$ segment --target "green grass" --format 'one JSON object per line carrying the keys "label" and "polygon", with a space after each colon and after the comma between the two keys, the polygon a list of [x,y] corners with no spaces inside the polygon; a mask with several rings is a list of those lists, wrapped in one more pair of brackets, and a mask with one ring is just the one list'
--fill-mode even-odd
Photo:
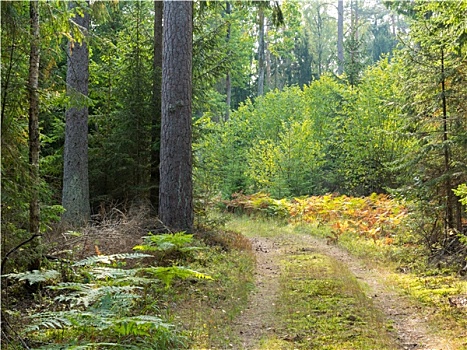
{"label": "green grass", "polygon": [[[375,241],[363,238],[353,234],[344,234],[339,237],[338,245],[361,259],[370,267],[384,270],[388,275],[387,282],[401,294],[406,295],[422,311],[431,328],[437,333],[450,340],[453,349],[467,349],[467,308],[458,308],[450,306],[448,299],[459,295],[467,295],[467,280],[448,269],[438,269],[427,264],[427,253],[424,247],[413,243],[413,234],[407,233],[407,238],[401,233],[394,244],[386,244],[382,241]],[[319,226],[306,224],[293,227],[289,225],[274,223],[272,219],[266,220],[256,220],[243,217],[235,217],[228,224],[228,228],[247,232],[251,235],[272,236],[273,232],[310,234],[324,239],[330,234],[331,229],[325,225]],[[269,341],[264,349],[269,346],[274,349]],[[289,347],[277,347],[287,349]]]}
{"label": "green grass", "polygon": [[[276,316],[275,333],[260,341],[260,349],[267,350],[284,349],[396,349],[390,334],[390,326],[385,324],[382,316],[372,303],[372,300],[365,296],[363,286],[357,281],[346,267],[330,257],[309,251],[303,252],[297,241],[287,248],[292,252],[284,254],[280,264],[281,271],[280,280],[280,291],[274,312]],[[281,240],[286,238],[276,236],[303,233],[303,228],[299,229],[269,220],[254,220],[236,217],[228,223],[229,229],[237,230],[249,236],[276,237]]]}
{"label": "green grass", "polygon": [[[279,299],[276,305],[278,339],[282,341],[279,349],[395,349],[379,311],[374,307],[370,299],[365,296],[362,287],[346,268],[333,259],[320,254],[301,253],[289,254],[281,261],[281,289]],[[264,342],[262,349],[270,349],[272,339]]]}
{"label": "green grass", "polygon": [[209,232],[207,240],[217,244],[222,243],[222,247],[218,246],[212,247],[203,252],[204,256],[189,266],[196,270],[209,272],[214,280],[210,281],[199,281],[193,284],[184,284],[174,285],[174,292],[168,296],[165,305],[170,308],[170,314],[174,322],[180,328],[184,329],[189,341],[188,349],[227,348],[235,339],[231,326],[233,321],[247,305],[249,292],[253,289],[254,257],[249,243],[243,236],[229,232]]}

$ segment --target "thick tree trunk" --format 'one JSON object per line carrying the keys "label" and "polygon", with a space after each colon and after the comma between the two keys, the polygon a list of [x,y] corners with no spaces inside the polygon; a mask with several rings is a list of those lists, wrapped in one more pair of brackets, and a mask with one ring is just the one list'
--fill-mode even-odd
{"label": "thick tree trunk", "polygon": [[[74,41],[69,43],[69,48],[67,64],[67,93],[71,100],[71,106],[66,111],[65,141],[64,150],[64,167],[63,182],[62,205],[66,210],[62,217],[65,222],[74,225],[81,225],[88,222],[90,215],[88,168],[88,107],[86,106],[88,93],[89,67],[89,56],[86,42],[79,43]],[[90,16],[86,11],[83,16],[77,15],[73,20],[86,34],[89,28]],[[75,7],[74,3],[70,2],[70,8]]]}
{"label": "thick tree trunk", "polygon": [[258,10],[259,24],[259,35],[258,58],[258,96],[264,95],[264,90],[265,68],[265,37],[264,14],[264,9],[260,6]]}
{"label": "thick tree trunk", "polygon": [[152,122],[151,162],[151,168],[150,172],[151,176],[150,185],[151,185],[150,196],[150,201],[154,208],[156,213],[158,213],[159,201],[160,171],[159,172],[160,157],[161,107],[162,64],[162,43],[163,45],[162,32],[163,28],[162,24],[163,12],[163,1],[155,0],[154,5],[155,18],[154,19],[154,65],[153,100],[154,112]]}
{"label": "thick tree trunk", "polygon": [[344,11],[343,0],[338,0],[338,38],[337,42],[338,60],[338,73],[339,75],[343,74],[344,70],[344,57],[343,38],[344,20],[343,22],[344,15]]}
{"label": "thick tree trunk", "polygon": [[39,234],[39,217],[40,213],[39,202],[39,191],[38,187],[39,179],[39,158],[40,150],[39,127],[39,100],[38,89],[39,71],[40,51],[39,46],[40,42],[39,23],[39,8],[37,0],[30,1],[30,30],[31,34],[29,64],[29,77],[28,81],[29,103],[29,158],[31,185],[31,197],[29,207],[29,229],[31,234]]}
{"label": "thick tree trunk", "polygon": [[160,165],[160,172],[161,180],[160,184],[159,215],[163,223],[174,231],[192,231],[193,225],[192,180],[192,43],[192,1],[164,1],[163,55],[162,94],[162,111]]}

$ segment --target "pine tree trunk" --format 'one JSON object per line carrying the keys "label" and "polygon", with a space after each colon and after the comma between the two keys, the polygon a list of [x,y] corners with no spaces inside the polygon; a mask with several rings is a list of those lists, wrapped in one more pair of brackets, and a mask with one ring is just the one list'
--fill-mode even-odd
{"label": "pine tree trunk", "polygon": [[344,58],[343,37],[343,27],[344,27],[343,23],[344,13],[343,0],[338,0],[338,39],[337,43],[338,59],[338,73],[339,75],[343,74],[344,70]]}
{"label": "pine tree trunk", "polygon": [[258,58],[258,96],[264,95],[264,90],[265,68],[265,38],[264,15],[264,11],[262,7],[259,7],[258,11],[259,23],[259,35]]}
{"label": "pine tree trunk", "polygon": [[160,172],[161,180],[160,184],[159,215],[162,222],[171,229],[175,231],[192,231],[193,225],[192,176],[192,80],[192,16],[193,10],[191,1],[164,1],[163,55],[162,86],[162,111],[160,163]]}
{"label": "pine tree trunk", "polygon": [[446,177],[445,182],[446,200],[445,204],[446,208],[446,234],[450,229],[459,228],[455,226],[454,214],[454,208],[455,196],[453,192],[453,188],[451,180],[451,168],[450,164],[451,162],[450,149],[448,143],[448,123],[447,108],[446,91],[445,70],[445,66],[444,51],[445,50],[441,49],[441,85],[442,91],[441,95],[442,99],[443,125],[443,132],[444,166],[444,172]]}
{"label": "pine tree trunk", "polygon": [[[73,40],[69,45],[67,64],[67,93],[71,100],[71,107],[67,108],[66,113],[64,156],[64,166],[63,183],[62,204],[66,211],[63,215],[64,222],[73,225],[81,225],[86,223],[90,217],[89,187],[88,174],[88,107],[86,106],[88,93],[89,67],[89,56],[86,42],[79,43]],[[90,16],[86,11],[83,16],[76,15],[73,20],[86,34],[89,28]],[[76,5],[71,1],[68,8],[73,9]]]}
{"label": "pine tree trunk", "polygon": [[[224,119],[226,121],[228,120],[230,116],[231,102],[231,95],[232,91],[231,86],[231,75],[229,70],[226,75],[226,113]],[[231,33],[231,29],[230,18],[229,21],[227,31],[226,41],[228,42],[230,41]],[[231,13],[231,5],[229,1],[227,1],[226,4],[226,14],[229,16]]]}
{"label": "pine tree trunk", "polygon": [[163,42],[162,36],[163,1],[155,0],[154,5],[155,18],[154,19],[154,65],[153,100],[154,112],[152,122],[151,162],[151,178],[150,183],[151,187],[150,194],[150,201],[155,210],[158,214],[159,200],[160,173],[159,169],[160,159],[161,107],[162,62],[162,46]]}
{"label": "pine tree trunk", "polygon": [[29,229],[31,234],[39,234],[40,213],[39,202],[39,159],[40,149],[39,126],[39,102],[38,87],[39,73],[40,51],[39,46],[40,42],[39,21],[39,6],[37,0],[30,1],[30,30],[31,34],[28,88],[29,96],[29,158],[31,185],[31,197],[29,207]]}

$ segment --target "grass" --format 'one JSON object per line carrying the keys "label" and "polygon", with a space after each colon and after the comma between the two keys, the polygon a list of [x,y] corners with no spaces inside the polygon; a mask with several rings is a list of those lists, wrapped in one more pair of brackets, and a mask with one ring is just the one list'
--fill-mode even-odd
{"label": "grass", "polygon": [[[395,345],[391,339],[389,325],[384,324],[383,317],[365,294],[362,285],[355,279],[347,268],[332,258],[316,253],[302,251],[299,245],[295,243],[291,252],[283,255],[281,261],[280,290],[274,311],[276,316],[275,333],[260,341],[259,348],[264,350],[289,349],[396,349]],[[250,236],[271,237],[281,235],[292,235],[300,231],[293,227],[273,220],[254,220],[236,217],[227,224],[229,229],[236,230]],[[278,236],[278,240],[284,239]]]}
{"label": "grass", "polygon": [[[212,276],[214,280],[182,279],[175,279],[170,287],[156,279],[133,290],[122,293],[106,294],[97,302],[86,307],[81,303],[74,307],[78,315],[87,310],[97,316],[101,316],[99,323],[91,319],[84,325],[82,320],[66,324],[64,328],[58,323],[59,313],[48,316],[50,312],[66,310],[70,307],[68,301],[57,302],[54,298],[64,292],[47,289],[46,284],[42,284],[36,293],[25,293],[24,282],[16,283],[8,282],[8,289],[2,288],[2,318],[7,315],[11,331],[5,343],[2,335],[2,349],[14,349],[25,348],[21,343],[25,338],[30,347],[47,349],[70,348],[75,345],[82,345],[94,343],[86,348],[110,348],[111,345],[95,345],[112,342],[115,349],[131,348],[146,349],[198,349],[219,347],[224,348],[230,343],[231,333],[229,325],[246,305],[248,295],[253,286],[254,257],[249,240],[239,234],[233,232],[201,230],[195,234],[196,238],[190,245],[201,249],[183,251],[161,252],[156,251],[154,256],[145,258],[127,265],[121,262],[104,267],[136,268],[154,263],[158,266],[183,266]],[[74,284],[76,288],[88,291],[86,283],[92,278],[93,285],[106,284],[115,289],[117,285],[131,286],[139,281],[138,277],[117,279],[109,276],[98,281],[89,272],[91,268],[64,266],[62,262],[55,263],[51,267],[61,271],[63,266],[73,272]],[[166,333],[160,326],[150,330],[141,323],[122,322],[122,327],[108,327],[103,329],[101,324],[116,323],[119,319],[133,316],[140,316],[147,319],[156,316],[171,325]],[[25,326],[31,323],[30,315],[53,318],[53,322],[47,320],[47,328],[30,332],[25,331]],[[111,245],[100,244],[99,250],[110,251]],[[142,245],[140,241],[125,247],[129,250],[136,244]],[[46,283],[55,285],[60,277]],[[135,296],[131,301],[127,298],[130,294]],[[104,313],[108,309],[114,313]],[[97,312],[102,309],[102,315]]]}
{"label": "grass", "polygon": [[240,235],[223,231],[203,233],[204,239],[216,245],[203,252],[204,256],[189,266],[196,270],[208,272],[215,279],[211,281],[199,281],[193,285],[181,284],[174,286],[175,290],[167,298],[165,305],[171,305],[170,315],[173,320],[180,328],[184,329],[189,341],[188,349],[203,349],[226,348],[236,341],[232,331],[231,325],[236,316],[245,308],[248,301],[248,295],[253,288],[254,256],[251,250],[251,245],[247,239]]}
{"label": "grass", "polygon": [[317,253],[313,254],[307,253],[288,254],[282,262],[281,287],[280,302],[276,311],[279,319],[281,337],[294,343],[283,349],[396,349],[381,315],[364,292],[362,287],[346,267],[329,257]]}
{"label": "grass", "polygon": [[[384,244],[382,240],[375,241],[363,238],[353,234],[342,234],[339,240],[338,245],[344,248],[353,255],[359,257],[369,266],[384,270],[388,273],[387,282],[401,294],[408,296],[413,303],[417,305],[429,322],[433,332],[451,340],[452,349],[467,349],[467,307],[456,308],[450,305],[448,298],[467,295],[467,279],[461,277],[456,272],[446,268],[437,268],[429,265],[427,261],[428,253],[423,245],[415,244],[412,236],[399,237],[395,244]],[[312,227],[300,227],[299,230],[324,238],[328,235],[329,228],[322,227],[318,230]]]}
{"label": "grass", "polygon": [[[425,247],[412,243],[413,237],[399,237],[400,242],[388,245],[383,242],[366,239],[353,234],[342,234],[337,244],[364,261],[370,267],[384,270],[388,275],[387,282],[401,294],[406,295],[424,314],[433,330],[450,340],[452,349],[467,349],[467,307],[452,307],[449,303],[449,298],[467,294],[467,280],[446,269],[431,268],[427,263]],[[302,306],[300,301],[313,290],[312,283],[318,283],[323,288],[322,281],[313,277],[315,265],[321,259],[315,259],[311,262],[301,261],[296,256],[284,261],[282,282],[283,292],[281,299],[285,301],[280,305],[297,305],[297,311],[306,309],[310,306],[313,312],[312,301],[308,300]],[[271,237],[279,232],[288,234],[301,233],[310,234],[324,239],[330,235],[331,229],[324,225],[318,227],[310,225],[292,226],[269,219],[253,219],[242,217],[234,217],[227,225],[229,229],[237,230],[251,236],[260,236]],[[307,329],[301,312],[294,318],[293,309],[287,309],[285,307],[277,309],[281,319],[290,320],[298,319],[298,329],[285,329],[289,336],[296,337],[306,344],[308,338],[298,331]],[[283,339],[284,335],[272,339],[264,340],[262,349],[293,349],[294,345]],[[300,271],[305,270],[310,274],[306,282],[294,283],[293,265]],[[328,331],[335,332],[331,322],[345,324],[345,317],[328,317],[334,315],[330,303],[326,321],[331,320]],[[341,338],[339,347],[327,347],[331,349],[340,349],[353,348],[364,349],[366,345],[360,344],[353,347],[344,344],[344,334]],[[323,337],[321,345],[307,344],[302,347],[326,349],[323,344],[327,342]],[[320,343],[319,337],[320,327],[316,325],[317,333],[313,333],[313,342]],[[328,274],[336,263],[327,262]],[[320,303],[326,298],[322,295],[316,295]],[[348,280],[344,283],[348,286],[354,286],[352,281]],[[378,323],[378,316],[367,315]],[[357,297],[354,301],[362,302],[365,300]],[[338,285],[333,285],[334,290],[339,291]],[[317,314],[308,312],[315,319]],[[353,287],[349,290],[359,290]],[[319,326],[319,317],[316,322]],[[363,319],[361,315],[358,319]]]}

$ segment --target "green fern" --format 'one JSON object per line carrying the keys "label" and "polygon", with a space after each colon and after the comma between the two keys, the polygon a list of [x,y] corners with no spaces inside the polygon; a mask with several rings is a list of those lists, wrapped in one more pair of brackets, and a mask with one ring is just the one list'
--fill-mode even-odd
{"label": "green fern", "polygon": [[44,271],[32,270],[34,271],[29,271],[21,273],[12,273],[4,275],[1,277],[13,278],[19,281],[23,281],[23,280],[27,281],[31,284],[48,281],[55,280],[60,277],[60,273],[55,270],[48,270]]}
{"label": "green fern", "polygon": [[193,234],[187,234],[184,232],[178,232],[173,234],[165,234],[153,235],[151,234],[148,236],[143,237],[144,243],[140,245],[133,247],[134,250],[147,251],[178,251],[185,252],[203,249],[202,247],[190,246],[193,240]]}
{"label": "green fern", "polygon": [[38,331],[41,329],[61,329],[66,328],[73,325],[73,322],[67,317],[69,312],[42,312],[32,317],[33,323],[24,330],[27,332],[31,332]]}
{"label": "green fern", "polygon": [[[146,340],[153,339],[168,345],[172,340],[182,345],[182,338],[178,336],[172,326],[156,316],[139,315],[134,316],[134,309],[137,299],[142,297],[143,286],[159,281],[165,284],[168,289],[174,278],[185,279],[189,277],[211,279],[208,275],[182,267],[153,267],[125,269],[107,266],[119,260],[145,258],[151,255],[137,253],[88,257],[71,265],[77,276],[83,276],[87,283],[71,282],[62,282],[46,287],[60,294],[54,298],[56,303],[61,303],[61,311],[49,312],[40,312],[31,317],[31,324],[25,331],[33,334],[42,339],[52,339],[56,336],[61,337],[65,334],[82,334],[80,340],[62,343],[58,348],[81,349],[112,348],[149,349],[153,346]],[[57,280],[61,274],[55,270],[48,270],[6,275],[8,277],[35,283],[44,281]],[[131,339],[132,345],[124,345],[111,342],[87,342],[86,339],[116,339]],[[41,349],[54,349],[54,345],[48,344]],[[188,242],[185,237],[179,241]]]}
{"label": "green fern", "polygon": [[156,331],[161,331],[165,332],[174,326],[164,322],[159,317],[146,315],[138,315],[140,316],[126,317],[115,321],[114,329],[119,335],[126,336],[130,335],[137,336],[149,336],[151,332]]}
{"label": "green fern", "polygon": [[206,274],[200,273],[200,272],[183,267],[177,266],[173,266],[171,267],[155,267],[141,268],[141,271],[145,273],[155,277],[163,282],[166,286],[166,288],[169,288],[174,278],[186,279],[191,277],[199,279],[212,279],[212,277]]}
{"label": "green fern", "polygon": [[123,254],[103,255],[91,256],[75,263],[71,266],[92,266],[98,264],[110,264],[116,260],[133,259],[138,259],[142,258],[151,257],[151,255],[139,253],[121,253]]}
{"label": "green fern", "polygon": [[86,308],[101,300],[104,297],[110,295],[121,300],[120,301],[137,299],[140,295],[134,294],[134,291],[142,289],[141,287],[132,285],[128,286],[107,286],[109,285],[100,286],[93,284],[67,283],[61,283],[56,286],[51,286],[48,288],[55,290],[71,290],[74,292],[67,294],[62,294],[55,298],[56,301],[63,302],[70,302],[70,306],[74,307],[77,306],[82,305]]}

